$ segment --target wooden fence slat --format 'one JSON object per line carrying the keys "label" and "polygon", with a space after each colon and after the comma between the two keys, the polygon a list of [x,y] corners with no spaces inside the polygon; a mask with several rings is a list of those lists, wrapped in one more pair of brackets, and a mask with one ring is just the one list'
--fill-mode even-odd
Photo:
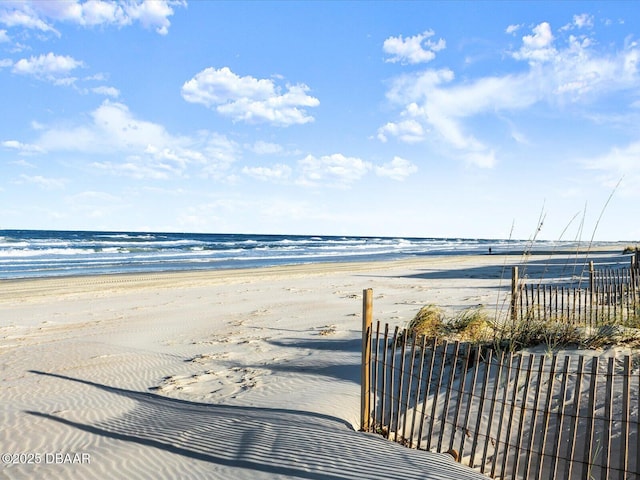
{"label": "wooden fence slat", "polygon": [[555,377],[555,370],[557,362],[557,354],[554,354],[552,358],[549,374],[549,378],[547,386],[547,391],[543,411],[544,411],[543,420],[543,430],[542,440],[540,448],[540,454],[537,463],[537,475],[533,474],[531,475],[539,480],[542,480],[543,468],[543,464],[546,452],[546,443],[549,427],[549,422],[551,411],[551,407],[553,396]]}
{"label": "wooden fence slat", "polygon": [[512,269],[511,284],[511,300],[510,311],[511,321],[514,322],[516,321],[518,306],[519,303],[522,303],[520,299],[519,291],[518,272],[518,267],[513,265]]}
{"label": "wooden fence slat", "polygon": [[361,407],[360,411],[361,423],[360,429],[367,432],[370,428],[371,411],[370,407],[371,393],[371,367],[370,363],[371,359],[372,331],[372,310],[373,294],[372,289],[364,289],[363,294],[362,336],[361,347]]}
{"label": "wooden fence slat", "polygon": [[411,428],[409,436],[409,448],[413,447],[415,429],[415,425],[419,409],[418,407],[420,400],[420,392],[422,391],[422,387],[424,368],[424,361],[426,349],[426,336],[423,335],[421,338],[421,347],[420,345],[421,353],[419,363],[419,370],[416,388],[415,389],[416,395],[411,424]]}
{"label": "wooden fence slat", "polygon": [[[592,468],[593,460],[592,456],[594,451],[594,425],[597,390],[598,357],[593,357],[591,361],[592,362],[589,387],[588,395],[587,416],[587,427],[585,433],[585,440],[586,442],[584,454],[584,464],[583,469],[587,469],[585,473],[583,473],[583,478],[592,478]],[[572,461],[575,457],[571,457]]]}
{"label": "wooden fence slat", "polygon": [[[514,465],[512,472],[512,478],[516,480],[518,474],[520,455],[522,448],[523,432],[525,424],[525,418],[527,410],[526,405],[527,405],[528,391],[531,379],[531,374],[534,356],[529,353],[526,371],[525,382],[523,388],[522,398],[520,404],[520,413],[517,431],[517,437],[515,445]],[[533,431],[530,433],[533,435]]]}
{"label": "wooden fence slat", "polygon": [[[532,453],[535,447],[535,446],[538,412],[539,400],[542,384],[544,365],[546,356],[539,356],[539,362],[538,371],[535,383],[536,383],[536,387],[534,395],[534,401],[532,410],[532,414],[530,432],[528,440],[528,444],[525,449],[526,455],[524,467],[523,478],[529,478],[529,473],[531,465]],[[540,455],[541,455],[543,451],[542,449]]]}
{"label": "wooden fence slat", "polygon": [[623,378],[622,401],[622,418],[621,447],[621,458],[620,469],[624,472],[622,476],[626,476],[629,466],[629,444],[628,440],[630,427],[629,423],[630,417],[629,407],[630,407],[629,397],[630,393],[630,375],[631,371],[630,364],[630,357],[625,354],[623,361]]}
{"label": "wooden fence slat", "polygon": [[[390,417],[386,413],[387,384],[387,368],[388,347],[388,343],[389,325],[385,323],[385,329],[383,345],[384,350],[383,351],[382,380],[381,405],[381,425],[383,426],[388,425],[385,419]],[[387,433],[386,437],[388,437],[388,429]]]}
{"label": "wooden fence slat", "polygon": [[[448,450],[450,451],[454,449],[454,443],[459,424],[458,421],[461,406],[464,400],[464,392],[465,390],[467,373],[470,365],[471,357],[471,347],[468,343],[465,349],[460,385],[459,383],[459,389],[454,399],[455,405],[454,410],[455,412],[452,417],[452,433],[450,439]],[[453,377],[457,376],[455,370],[453,372]],[[462,455],[462,449],[459,450],[459,455]]]}
{"label": "wooden fence slat", "polygon": [[[404,396],[404,413],[403,418],[402,433],[401,437],[403,442],[407,442],[406,432],[407,422],[407,418],[408,418],[406,414],[409,410],[410,406],[411,392],[413,381],[413,374],[415,362],[416,339],[412,337],[411,342],[410,364],[406,392]],[[405,336],[405,341],[407,341],[408,333],[406,329],[407,334]],[[403,373],[405,368],[402,368]],[[404,353],[403,356],[404,359]]]}
{"label": "wooden fence slat", "polygon": [[[405,373],[405,360],[406,358],[405,351],[408,339],[408,330],[404,329],[401,335],[401,348],[400,352],[401,356],[400,368],[398,374],[399,379],[398,384],[396,403],[396,425],[394,431],[394,440],[398,442],[400,426],[400,415],[403,396],[403,389]],[[402,443],[402,438],[399,443]]]}
{"label": "wooden fence slat", "polygon": [[390,410],[388,431],[387,434],[387,438],[391,437],[391,432],[396,430],[394,423],[394,413],[397,411],[394,409],[395,397],[395,392],[396,388],[395,384],[396,366],[395,368],[396,355],[396,351],[398,340],[399,327],[396,325],[392,339],[391,360],[389,394],[389,406]]}
{"label": "wooden fence slat", "polygon": [[553,474],[548,478],[560,478],[558,470],[559,462],[559,452],[558,450],[562,436],[562,432],[564,424],[565,415],[564,414],[564,407],[569,373],[570,362],[570,358],[567,354],[564,361],[564,367],[562,373],[562,377],[557,412],[556,427],[551,451],[552,463],[550,471]]}
{"label": "wooden fence slat", "polygon": [[474,360],[473,365],[473,371],[470,390],[467,399],[466,410],[464,420],[462,427],[462,434],[459,452],[461,458],[463,457],[466,437],[470,434],[468,429],[471,409],[471,407],[474,401],[474,394],[476,386],[477,377],[480,360],[480,351],[478,346],[475,346],[473,351],[476,353],[473,356]]}
{"label": "wooden fence slat", "polygon": [[[430,392],[430,388],[433,377],[433,370],[437,346],[437,340],[434,337],[430,351],[429,364],[427,376],[425,383],[425,388],[421,413],[421,417],[418,434],[417,444],[416,448],[420,449],[422,438],[424,423],[427,417],[426,412],[426,407]],[[430,442],[429,441],[427,448],[428,450]],[[431,417],[433,419],[433,413]]]}
{"label": "wooden fence slat", "polygon": [[448,416],[449,403],[450,401],[453,388],[453,384],[455,377],[455,373],[457,366],[460,343],[461,342],[457,341],[454,344],[454,350],[452,364],[448,380],[447,389],[445,395],[445,399],[443,407],[443,419],[441,420],[442,426],[438,437],[437,450],[438,452],[442,452],[442,446],[447,425],[446,420]]}
{"label": "wooden fence slat", "polygon": [[[482,384],[480,398],[474,430],[474,435],[470,457],[470,464],[469,466],[473,468],[475,465],[475,461],[476,449],[478,444],[478,440],[481,436],[481,423],[483,416],[484,405],[489,382],[493,351],[488,349],[486,361],[483,361],[484,369],[483,383]],[[487,427],[487,432],[486,437],[489,438],[490,428],[490,423]]]}
{"label": "wooden fence slat", "polygon": [[[493,426],[493,419],[499,390],[502,377],[503,366],[505,361],[505,351],[503,350],[500,355],[496,369],[497,371],[497,375],[494,384],[492,399],[488,419],[488,431],[485,440],[482,457],[481,468],[481,473],[485,473],[486,462],[487,462],[488,447],[491,440],[491,433]],[[494,447],[497,443],[497,436],[494,442]],[[495,460],[495,453],[493,457]]]}
{"label": "wooden fence slat", "polygon": [[500,412],[498,427],[496,436],[490,476],[494,478],[497,464],[497,460],[500,455],[500,445],[503,422],[507,403],[506,401],[509,390],[511,369],[513,361],[513,355],[510,351],[508,358],[507,364],[502,364],[500,369],[506,369],[506,375],[503,379],[504,384]]}
{"label": "wooden fence slat", "polygon": [[443,343],[440,367],[434,397],[432,404],[431,416],[430,420],[427,445],[426,449],[430,451],[431,445],[431,439],[433,432],[437,408],[437,403],[443,379],[445,367],[446,367],[446,357],[449,344],[445,341]]}
{"label": "wooden fence slat", "polygon": [[512,394],[510,406],[510,412],[508,417],[505,441],[503,444],[504,448],[501,467],[501,475],[504,477],[506,473],[506,468],[508,463],[509,453],[509,447],[512,446],[510,442],[514,415],[518,391],[520,372],[522,365],[522,356],[520,353],[517,357],[517,367],[514,367],[515,377],[514,377]]}
{"label": "wooden fence slat", "polygon": [[573,312],[576,316],[574,322],[575,323],[582,323],[582,292],[579,288],[577,291],[574,290],[574,300],[575,298],[575,294],[577,293],[578,298],[577,299],[577,312]]}
{"label": "wooden fence slat", "polygon": [[609,468],[612,450],[612,446],[611,443],[613,418],[612,414],[613,396],[614,361],[614,357],[610,357],[608,360],[606,379],[604,413],[603,450],[603,454],[601,472],[600,478],[609,478],[610,472]]}
{"label": "wooden fence slat", "polygon": [[379,319],[376,323],[375,340],[375,348],[373,348],[373,362],[371,366],[373,378],[372,379],[373,403],[371,424],[370,427],[370,431],[374,431],[377,427],[377,403],[376,399],[379,394],[378,385],[379,360],[378,358],[380,339],[380,322]]}
{"label": "wooden fence slat", "polygon": [[575,454],[578,426],[580,415],[581,391],[581,384],[583,371],[584,357],[579,355],[578,360],[578,369],[577,371],[574,395],[573,412],[569,425],[569,432],[570,442],[569,446],[570,450],[569,454],[565,458],[565,471],[566,473],[563,478],[570,479],[572,474],[573,464],[569,459],[575,458]]}

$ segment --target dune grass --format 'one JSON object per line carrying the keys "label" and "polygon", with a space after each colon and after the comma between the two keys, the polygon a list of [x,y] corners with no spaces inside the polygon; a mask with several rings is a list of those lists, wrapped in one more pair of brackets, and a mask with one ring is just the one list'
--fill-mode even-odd
{"label": "dune grass", "polygon": [[615,346],[640,347],[640,314],[635,322],[622,325],[613,319],[595,328],[571,322],[563,318],[549,318],[544,320],[532,319],[520,319],[514,322],[495,319],[489,311],[482,307],[470,307],[448,318],[442,309],[432,304],[422,307],[408,325],[409,335],[413,338],[426,337],[428,341],[438,340],[459,341],[494,349],[498,351],[515,351],[540,346],[550,350],[562,348],[597,349]]}

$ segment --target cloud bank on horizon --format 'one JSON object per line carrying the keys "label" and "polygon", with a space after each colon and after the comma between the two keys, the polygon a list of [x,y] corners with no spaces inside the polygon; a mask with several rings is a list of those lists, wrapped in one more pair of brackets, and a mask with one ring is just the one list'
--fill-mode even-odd
{"label": "cloud bank on horizon", "polygon": [[[470,5],[441,2],[358,5],[329,2],[223,2],[74,0],[70,1],[7,1],[0,3],[0,81],[4,111],[0,141],[0,228],[150,230],[268,233],[526,238],[536,231],[540,210],[546,222],[541,237],[570,240],[591,238],[636,240],[640,235],[636,222],[640,193],[640,89],[638,19],[629,2],[588,2],[520,4],[501,4],[509,15],[493,15],[491,2]],[[611,203],[601,211],[613,191]]]}

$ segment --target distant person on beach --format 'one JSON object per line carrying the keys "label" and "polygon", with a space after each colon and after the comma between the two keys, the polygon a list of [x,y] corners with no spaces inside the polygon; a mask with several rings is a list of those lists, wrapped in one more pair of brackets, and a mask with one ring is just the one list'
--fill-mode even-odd
{"label": "distant person on beach", "polygon": [[490,256],[492,253],[492,249],[493,248],[489,247],[489,252]]}

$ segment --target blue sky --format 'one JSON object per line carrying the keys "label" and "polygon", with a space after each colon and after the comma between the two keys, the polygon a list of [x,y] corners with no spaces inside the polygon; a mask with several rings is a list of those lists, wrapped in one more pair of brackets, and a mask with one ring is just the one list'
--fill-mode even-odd
{"label": "blue sky", "polygon": [[640,234],[640,3],[628,2],[349,2],[61,1],[3,1],[0,5],[0,228],[111,230],[494,238],[516,238],[637,240]]}

